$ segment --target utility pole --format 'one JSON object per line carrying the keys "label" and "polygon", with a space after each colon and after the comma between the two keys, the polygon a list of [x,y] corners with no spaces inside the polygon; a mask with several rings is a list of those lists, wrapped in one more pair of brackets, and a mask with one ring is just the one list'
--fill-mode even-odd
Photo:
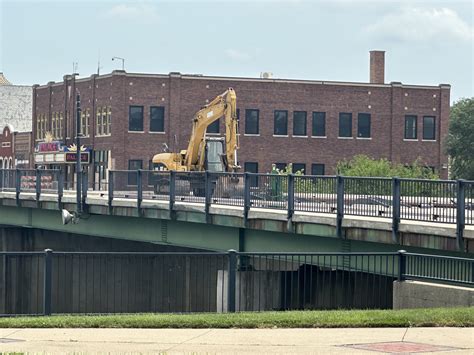
{"label": "utility pole", "polygon": [[76,193],[77,211],[78,217],[82,212],[81,189],[82,182],[81,155],[81,148],[80,141],[81,127],[80,120],[81,116],[80,95],[81,94],[77,93],[76,100],[76,145],[77,149],[76,154]]}

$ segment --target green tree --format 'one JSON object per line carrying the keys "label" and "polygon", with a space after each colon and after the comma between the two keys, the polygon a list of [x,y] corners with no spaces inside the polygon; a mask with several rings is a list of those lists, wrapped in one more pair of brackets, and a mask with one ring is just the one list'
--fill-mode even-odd
{"label": "green tree", "polygon": [[447,152],[451,158],[451,174],[453,178],[461,178],[470,180],[474,180],[474,97],[472,98],[462,98],[453,104],[451,111],[448,137],[447,140]]}
{"label": "green tree", "polygon": [[349,176],[382,177],[420,178],[423,179],[437,179],[439,176],[428,167],[422,165],[418,159],[409,166],[405,166],[401,164],[393,163],[385,159],[373,159],[364,155],[357,155],[351,161],[343,160],[338,163],[336,168],[338,175]]}

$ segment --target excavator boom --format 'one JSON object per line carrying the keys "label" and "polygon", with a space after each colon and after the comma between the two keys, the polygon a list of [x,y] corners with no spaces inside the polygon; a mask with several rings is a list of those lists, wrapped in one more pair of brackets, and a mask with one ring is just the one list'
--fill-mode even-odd
{"label": "excavator boom", "polygon": [[[231,87],[223,93],[219,95],[195,114],[193,118],[193,123],[191,136],[188,145],[187,150],[183,151],[178,155],[177,153],[170,154],[164,153],[158,154],[153,157],[153,164],[162,164],[169,170],[201,171],[205,170],[206,152],[206,131],[208,126],[223,116],[225,120],[225,157],[223,160],[225,171],[234,171],[239,168],[237,162],[237,154],[236,152],[239,147],[238,138],[238,129],[236,99],[236,93]],[[180,156],[183,159],[176,159]]]}

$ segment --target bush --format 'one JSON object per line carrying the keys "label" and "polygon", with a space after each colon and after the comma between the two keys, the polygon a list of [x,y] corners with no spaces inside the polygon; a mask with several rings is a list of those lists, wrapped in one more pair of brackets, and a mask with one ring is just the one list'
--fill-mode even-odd
{"label": "bush", "polygon": [[[394,164],[385,159],[376,160],[364,155],[357,155],[351,161],[344,160],[338,163],[337,168],[338,174],[347,177],[345,180],[344,190],[346,194],[369,195],[381,195],[390,196],[392,193],[392,186],[391,177],[397,177],[411,179],[418,179],[435,180],[439,178],[430,168],[422,165],[417,160],[411,166],[404,166],[400,164]],[[302,170],[295,173],[295,193],[318,194],[324,193],[329,194],[336,194],[336,180],[334,177],[308,178],[304,176]],[[444,183],[430,182],[423,182],[402,182],[401,187],[401,194],[413,196],[442,196],[446,197],[454,193],[453,186],[442,186]],[[289,163],[284,169],[274,169],[271,173],[281,175],[288,175],[292,173],[292,167]],[[286,192],[287,188],[287,179],[279,179],[278,191]],[[379,177],[388,179],[359,179],[356,177]]]}
{"label": "bush", "polygon": [[387,159],[382,159],[376,160],[364,155],[358,155],[349,161],[345,160],[341,161],[337,164],[336,170],[339,175],[347,176],[376,177],[392,177],[430,179],[432,180],[439,179],[439,175],[430,168],[421,164],[419,160],[416,160],[412,165],[406,166],[388,161]]}

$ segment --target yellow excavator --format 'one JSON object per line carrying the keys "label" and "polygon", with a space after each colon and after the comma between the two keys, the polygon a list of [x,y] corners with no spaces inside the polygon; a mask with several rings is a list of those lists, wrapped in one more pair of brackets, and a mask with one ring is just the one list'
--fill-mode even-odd
{"label": "yellow excavator", "polygon": [[[189,172],[198,171],[202,172],[206,171],[215,172],[236,172],[239,168],[237,160],[237,149],[239,148],[238,133],[238,126],[236,102],[236,93],[231,87],[223,93],[219,95],[195,114],[193,118],[192,132],[187,149],[182,150],[178,153],[161,153],[154,155],[152,160],[153,164],[153,170],[158,171],[185,171]],[[211,137],[207,136],[206,132],[209,125],[216,121],[221,117],[225,117],[225,137]],[[203,188],[195,186],[202,184],[202,181],[193,181],[196,179],[190,179],[193,191],[201,196]],[[155,192],[159,189],[161,179],[157,179],[155,186]]]}

